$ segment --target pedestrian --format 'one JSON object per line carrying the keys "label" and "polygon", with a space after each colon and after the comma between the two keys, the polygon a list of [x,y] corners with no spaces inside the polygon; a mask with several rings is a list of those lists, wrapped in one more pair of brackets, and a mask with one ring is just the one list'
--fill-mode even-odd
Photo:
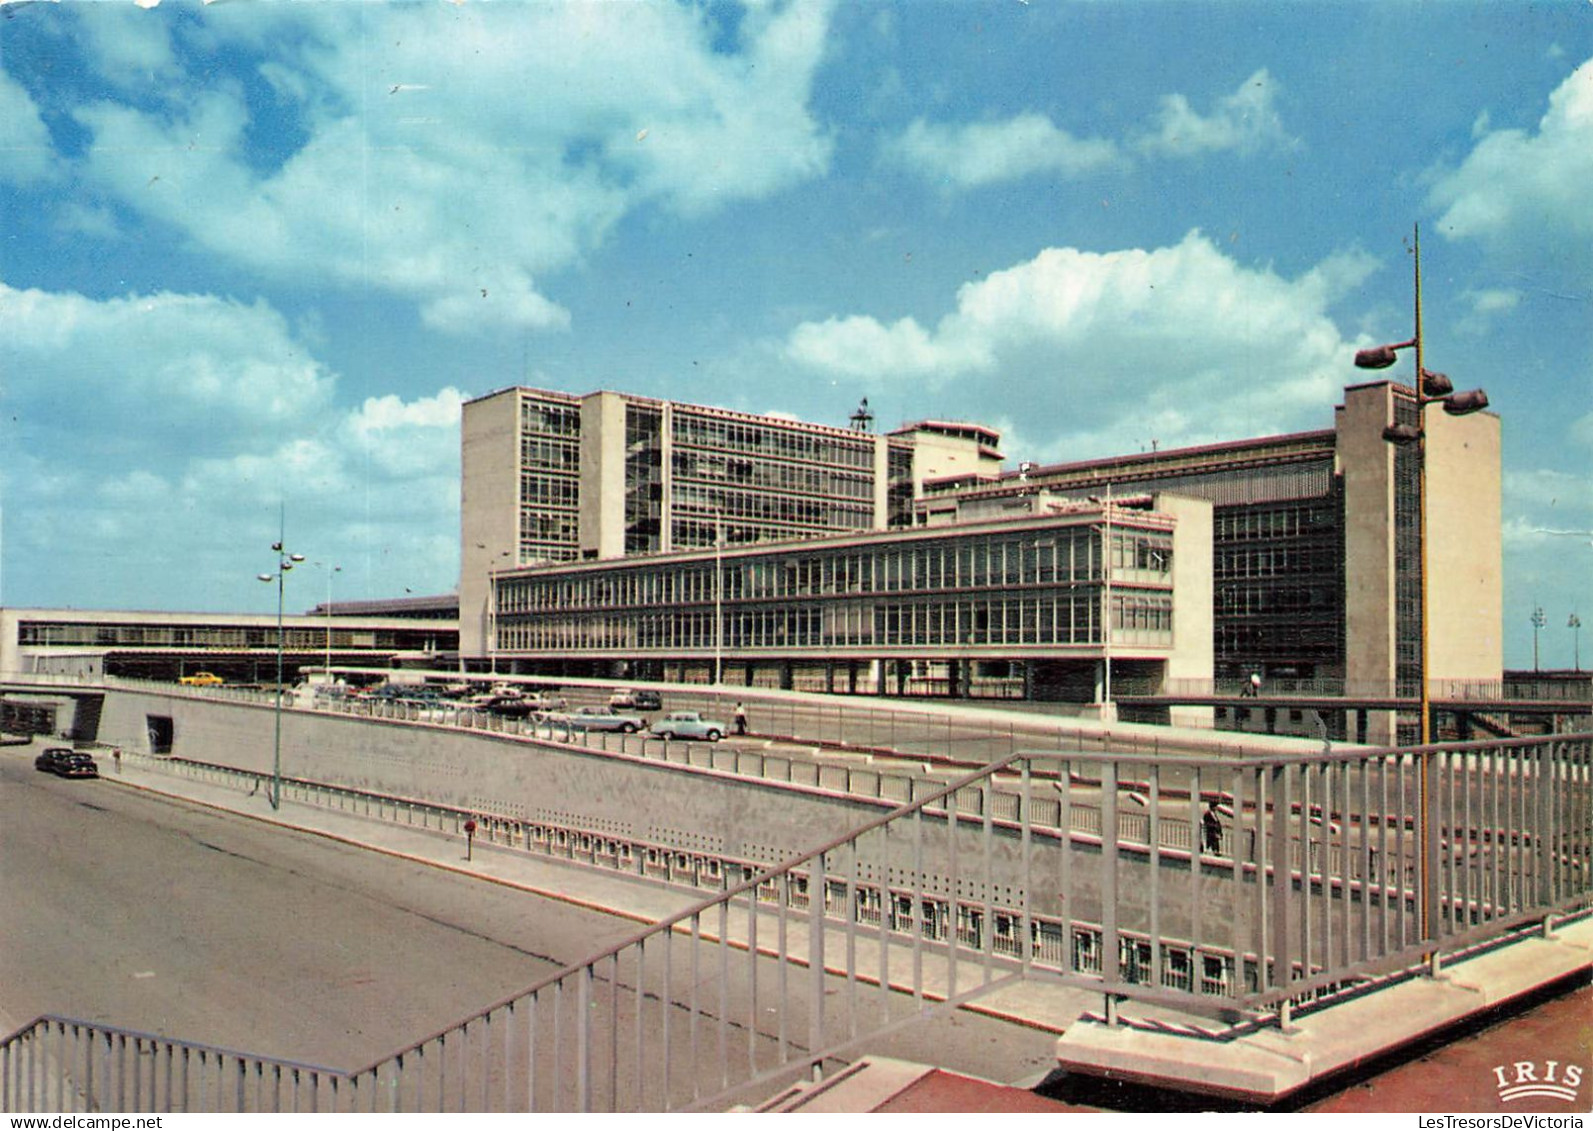
{"label": "pedestrian", "polygon": [[1246,697],[1258,697],[1262,682],[1262,678],[1259,672],[1252,672],[1242,693]]}
{"label": "pedestrian", "polygon": [[743,704],[738,701],[735,706],[733,719],[737,736],[747,734],[747,714]]}
{"label": "pedestrian", "polygon": [[113,759],[116,774],[121,774],[122,753],[121,748],[113,748]]}
{"label": "pedestrian", "polygon": [[1207,809],[1202,819],[1203,837],[1205,852],[1216,854],[1221,850],[1222,829],[1221,822],[1218,815],[1218,803],[1214,800],[1208,802]]}

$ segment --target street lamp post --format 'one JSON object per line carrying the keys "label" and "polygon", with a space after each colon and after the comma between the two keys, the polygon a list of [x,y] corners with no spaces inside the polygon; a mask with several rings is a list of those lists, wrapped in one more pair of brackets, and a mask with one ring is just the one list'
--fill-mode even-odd
{"label": "street lamp post", "polygon": [[279,809],[281,797],[281,731],[284,653],[284,584],[286,575],[295,565],[304,561],[304,555],[288,553],[280,539],[271,546],[277,557],[277,570],[273,573],[264,573],[257,575],[261,582],[269,583],[274,580],[278,587],[276,682],[272,787],[268,799],[272,809]]}
{"label": "street lamp post", "polygon": [[1111,712],[1112,696],[1112,641],[1113,631],[1112,583],[1113,565],[1112,507],[1112,484],[1108,482],[1103,496],[1088,496],[1089,500],[1102,506],[1103,522],[1101,529],[1103,534],[1102,581],[1102,642],[1103,660],[1102,715],[1103,719]]}
{"label": "street lamp post", "polygon": [[[335,564],[326,564],[327,572],[327,599],[325,609],[326,620],[325,643],[325,659],[326,679],[329,684],[331,680],[330,670],[332,661],[332,636],[333,628],[332,619],[333,579],[335,574],[341,571],[342,566]],[[325,563],[315,563],[320,566]]]}
{"label": "street lamp post", "polygon": [[[1431,742],[1431,703],[1428,683],[1429,645],[1427,497],[1425,410],[1429,404],[1439,403],[1446,414],[1462,417],[1488,407],[1488,396],[1481,388],[1457,394],[1445,374],[1428,371],[1424,364],[1419,226],[1414,229],[1412,251],[1414,263],[1414,333],[1410,340],[1357,351],[1354,361],[1358,368],[1380,370],[1394,365],[1398,351],[1413,347],[1416,373],[1415,392],[1417,412],[1415,425],[1392,423],[1384,429],[1383,438],[1392,445],[1415,445],[1418,490],[1417,531],[1419,543],[1418,581],[1419,629],[1418,676],[1419,694],[1419,745],[1426,746]],[[1429,820],[1429,760],[1424,756],[1419,762],[1418,789],[1421,895],[1419,921],[1421,939],[1430,938],[1431,920],[1436,917],[1436,889],[1430,881],[1436,870],[1436,843],[1432,842]]]}
{"label": "street lamp post", "polygon": [[722,685],[723,643],[723,512],[715,508],[715,582],[714,586],[715,626],[714,683],[716,687]]}
{"label": "street lamp post", "polygon": [[[500,575],[503,566],[496,558],[489,568],[489,597],[488,610],[489,620],[487,645],[489,654],[489,674],[497,675],[499,593]],[[498,553],[497,559],[509,558],[512,552],[505,550]]]}
{"label": "street lamp post", "polygon": [[1575,613],[1571,613],[1566,626],[1573,631],[1575,671],[1580,672],[1579,630],[1582,625],[1579,616]]}
{"label": "street lamp post", "polygon": [[1112,509],[1111,484],[1108,483],[1103,507],[1104,527],[1103,587],[1105,610],[1103,625],[1103,714],[1112,711],[1112,652],[1114,617],[1112,586],[1114,551],[1112,528]]}
{"label": "street lamp post", "polygon": [[1541,629],[1545,627],[1547,623],[1546,614],[1541,606],[1535,606],[1530,618],[1530,622],[1533,628],[1534,654],[1534,673],[1540,671],[1539,656],[1539,636]]}

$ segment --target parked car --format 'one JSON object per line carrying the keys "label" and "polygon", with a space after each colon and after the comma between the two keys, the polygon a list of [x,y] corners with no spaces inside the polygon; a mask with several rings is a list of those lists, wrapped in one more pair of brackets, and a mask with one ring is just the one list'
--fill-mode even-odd
{"label": "parked car", "polygon": [[506,718],[527,718],[533,715],[542,713],[542,709],[535,700],[520,696],[493,696],[482,702],[474,704],[479,709]]}
{"label": "parked car", "polygon": [[701,739],[716,743],[728,730],[723,722],[705,718],[699,711],[675,711],[663,716],[648,729],[652,735],[668,739]]}
{"label": "parked car", "polygon": [[661,698],[658,693],[650,690],[636,690],[622,688],[617,690],[609,697],[609,707],[618,710],[643,711],[657,711],[662,709]]}
{"label": "parked car", "polygon": [[638,732],[646,727],[646,720],[640,716],[623,713],[599,706],[581,706],[570,712],[553,716],[554,721],[567,724],[574,729],[618,732],[628,734]]}
{"label": "parked car", "polygon": [[66,748],[54,747],[43,750],[35,759],[35,768],[40,771],[53,773],[61,777],[76,778],[95,778],[99,776],[97,765],[91,755]]}
{"label": "parked car", "polygon": [[200,671],[179,677],[180,685],[195,686],[217,686],[225,683],[223,678],[213,673],[206,671]]}

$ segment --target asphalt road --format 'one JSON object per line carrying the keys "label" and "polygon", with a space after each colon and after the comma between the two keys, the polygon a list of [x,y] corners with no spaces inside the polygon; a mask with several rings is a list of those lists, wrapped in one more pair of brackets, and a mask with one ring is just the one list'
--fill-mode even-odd
{"label": "asphalt road", "polygon": [[[32,749],[11,747],[0,751],[0,1014],[17,1024],[51,1013],[337,1068],[358,1068],[635,932],[636,923],[339,843],[123,788],[112,781],[66,781],[32,770]],[[962,1015],[912,1027],[869,1045],[868,1050],[1006,1081],[1036,1078],[1055,1064],[1053,1036],[980,1016]]]}
{"label": "asphalt road", "polygon": [[67,781],[34,772],[29,758],[0,753],[0,1000],[0,1008],[18,1024],[47,1012],[335,1067],[354,1067],[560,968],[566,961],[635,929],[628,923],[436,872],[426,867],[121,789],[106,781]]}

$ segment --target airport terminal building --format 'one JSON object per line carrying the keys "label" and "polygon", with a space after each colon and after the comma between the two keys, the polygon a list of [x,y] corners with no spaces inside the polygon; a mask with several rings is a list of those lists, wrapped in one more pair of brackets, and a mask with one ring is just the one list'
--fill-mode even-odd
{"label": "airport terminal building", "polygon": [[190,613],[44,608],[0,608],[0,675],[46,674],[174,681],[206,671],[231,684],[268,684],[274,682],[279,641],[283,652],[285,681],[292,682],[301,668],[340,665],[387,667],[406,657],[453,658],[457,651],[456,605],[451,597],[321,605],[311,614],[287,614],[279,624],[276,614]]}
{"label": "airport terminal building", "polygon": [[[998,433],[978,425],[926,422],[877,436],[856,416],[851,430],[605,392],[581,396],[515,387],[466,403],[463,424],[461,639],[464,652],[517,670],[710,681],[884,695],[939,695],[1100,702],[1112,677],[1122,686],[1243,676],[1319,681],[1385,693],[1417,675],[1419,639],[1417,454],[1383,440],[1384,427],[1415,420],[1414,393],[1390,381],[1347,387],[1330,429],[1199,447],[1003,471]],[[1489,412],[1455,418],[1426,413],[1429,602],[1444,613],[1428,626],[1431,679],[1499,679],[1501,669],[1500,420]]]}

